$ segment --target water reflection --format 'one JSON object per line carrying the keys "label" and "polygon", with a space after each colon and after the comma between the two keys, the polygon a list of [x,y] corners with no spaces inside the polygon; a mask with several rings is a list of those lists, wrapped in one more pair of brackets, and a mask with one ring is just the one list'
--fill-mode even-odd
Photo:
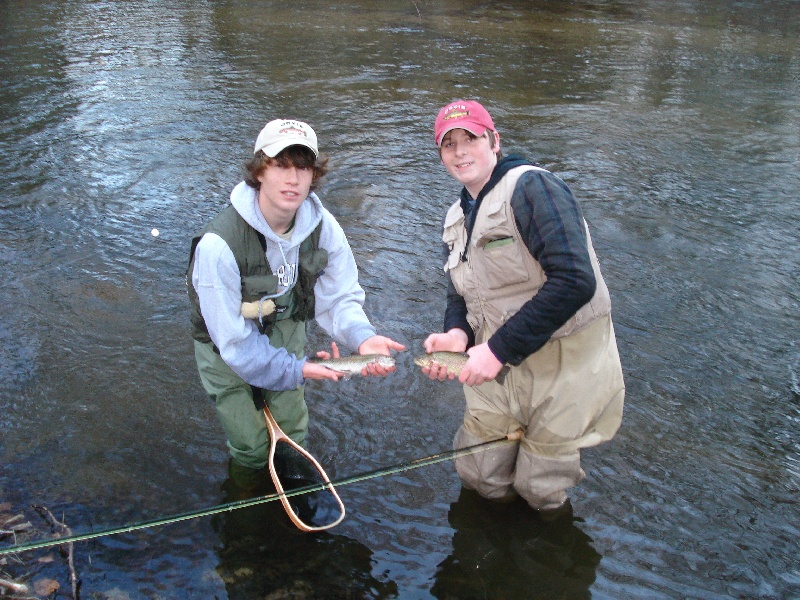
{"label": "water reflection", "polygon": [[450,507],[448,521],[455,531],[452,540],[452,553],[438,566],[431,592],[440,600],[487,598],[587,599],[591,597],[590,589],[602,556],[593,548],[591,538],[575,525],[571,513],[546,524],[522,501],[506,504],[499,504],[484,500],[474,492],[463,488],[459,497]]}
{"label": "water reflection", "polygon": [[[789,0],[611,0],[600,2],[437,0],[324,3],[245,0],[86,2],[20,0],[0,3],[0,257],[4,273],[0,309],[0,503],[48,505],[73,528],[110,526],[215,505],[227,457],[212,407],[196,381],[183,281],[189,236],[224,205],[248,148],[241,142],[249,126],[253,139],[269,114],[293,114],[316,125],[333,167],[320,196],[348,233],[367,291],[369,316],[412,349],[441,323],[444,293],[437,255],[442,213],[459,190],[447,183],[431,141],[430,123],[438,107],[463,92],[495,104],[505,146],[549,167],[573,187],[592,226],[611,291],[630,402],[619,438],[599,454],[587,452],[587,478],[576,492],[575,546],[564,552],[586,575],[557,575],[582,595],[597,548],[614,548],[599,564],[591,592],[598,597],[712,597],[799,597],[797,568],[800,394],[797,324],[800,301],[797,223],[800,143],[800,3]],[[393,485],[345,488],[348,517],[320,542],[356,555],[357,582],[405,597],[427,598],[435,572],[439,598],[482,582],[457,567],[481,548],[503,555],[515,544],[523,560],[544,577],[538,562],[526,556],[517,521],[498,519],[498,533],[480,529],[477,510],[449,527],[445,515],[459,485],[450,466],[410,474]],[[403,356],[397,373],[387,380],[312,387],[308,394],[316,428],[309,443],[329,472],[358,473],[428,455],[448,447],[463,406],[459,388],[423,383]],[[192,565],[227,562],[210,554],[220,539],[203,519],[190,527],[152,530],[142,542],[111,554],[112,545],[76,547],[85,595],[165,597],[164,582],[204,599],[218,590]],[[310,543],[289,529],[287,550],[247,559],[248,542],[264,542],[272,522],[260,530],[229,528],[223,539],[232,560],[262,577],[274,559],[288,579]],[[482,559],[491,582],[507,567]],[[235,582],[231,593],[247,596],[246,581]],[[275,517],[291,527],[277,502]]]}
{"label": "water reflection", "polygon": [[[396,583],[385,577],[379,578],[373,575],[375,563],[371,549],[357,541],[332,530],[312,533],[301,532],[290,521],[280,503],[276,501],[223,513],[214,517],[214,528],[218,533],[221,546],[218,550],[219,562],[216,570],[224,583],[229,599],[278,598],[346,598],[359,599],[396,598],[398,590]],[[276,493],[267,472],[243,474],[232,464],[231,476],[223,484],[223,502],[231,502]]]}

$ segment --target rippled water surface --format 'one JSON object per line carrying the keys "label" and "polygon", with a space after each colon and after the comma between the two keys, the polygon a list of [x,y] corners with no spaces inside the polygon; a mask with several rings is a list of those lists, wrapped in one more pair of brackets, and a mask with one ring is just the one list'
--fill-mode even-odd
{"label": "rippled water surface", "polygon": [[[31,504],[47,506],[78,534],[212,506],[226,498],[227,458],[222,432],[197,377],[190,338],[184,276],[190,236],[224,205],[261,126],[276,116],[294,116],[312,123],[333,166],[319,194],[348,234],[368,297],[367,312],[381,331],[410,347],[388,379],[309,384],[312,450],[335,478],[345,478],[448,450],[464,404],[459,385],[424,380],[410,362],[427,333],[440,327],[445,302],[438,243],[441,217],[459,190],[445,174],[432,145],[432,121],[440,105],[460,96],[478,97],[491,108],[505,151],[519,151],[565,178],[583,205],[611,294],[628,392],[623,428],[612,442],[583,452],[587,479],[572,492],[576,518],[571,526],[545,530],[521,508],[487,509],[463,493],[449,461],[340,487],[349,517],[329,533],[306,537],[292,530],[276,503],[78,543],[74,556],[83,598],[727,598],[800,596],[797,552],[800,475],[799,289],[800,133],[800,4],[787,1],[572,2],[538,1],[261,2],[15,1],[0,3],[0,316],[0,507],[32,515]],[[66,566],[57,557],[39,573],[59,579],[67,596]],[[329,342],[314,328],[313,347]]]}

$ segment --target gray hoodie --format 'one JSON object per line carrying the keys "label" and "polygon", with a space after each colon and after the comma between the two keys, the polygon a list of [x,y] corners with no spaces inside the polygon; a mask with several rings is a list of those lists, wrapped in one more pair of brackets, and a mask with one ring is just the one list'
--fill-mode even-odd
{"label": "gray hoodie", "polygon": [[[335,219],[322,205],[318,197],[312,192],[298,208],[290,242],[272,232],[258,207],[257,192],[242,181],[231,192],[231,203],[245,221],[265,236],[267,243],[267,260],[280,281],[279,292],[287,291],[296,284],[299,247],[322,220],[320,246],[328,251],[328,264],[314,288],[316,302],[315,319],[334,340],[356,350],[367,338],[377,334],[363,310],[365,295],[359,283],[356,263],[342,228]],[[303,384],[302,367],[306,359],[289,354],[285,349],[272,346],[267,336],[260,334],[254,322],[241,317],[241,278],[234,255],[225,242],[216,234],[206,233],[196,247],[192,283],[198,295],[202,314],[211,337],[225,363],[248,384],[274,391],[294,389]]]}

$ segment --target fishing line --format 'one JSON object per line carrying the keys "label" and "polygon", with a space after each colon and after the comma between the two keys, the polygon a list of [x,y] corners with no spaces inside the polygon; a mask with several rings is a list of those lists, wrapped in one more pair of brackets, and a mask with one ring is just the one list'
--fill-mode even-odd
{"label": "fishing line", "polygon": [[[274,493],[249,499],[220,504],[210,508],[186,512],[118,527],[87,533],[68,536],[56,539],[28,543],[0,548],[0,555],[22,552],[123,533],[180,522],[271,502],[278,500],[282,497],[292,497],[326,489],[326,484],[322,483],[298,488],[282,494]],[[510,443],[520,439],[522,432],[516,431],[504,437],[456,450],[447,451],[396,465],[382,468],[332,481],[333,485],[341,486],[389,475],[412,470],[483,451],[491,447]]]}

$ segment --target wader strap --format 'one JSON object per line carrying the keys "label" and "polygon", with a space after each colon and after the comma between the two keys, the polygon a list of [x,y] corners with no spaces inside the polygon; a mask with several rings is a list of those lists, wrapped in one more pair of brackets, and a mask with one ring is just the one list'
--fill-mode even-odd
{"label": "wader strap", "polygon": [[266,254],[267,245],[265,236],[260,232],[256,230],[255,232],[257,236],[263,251]]}
{"label": "wader strap", "polygon": [[251,385],[252,395],[254,404],[257,410],[260,411],[264,409],[265,405],[263,390],[260,388]]}

